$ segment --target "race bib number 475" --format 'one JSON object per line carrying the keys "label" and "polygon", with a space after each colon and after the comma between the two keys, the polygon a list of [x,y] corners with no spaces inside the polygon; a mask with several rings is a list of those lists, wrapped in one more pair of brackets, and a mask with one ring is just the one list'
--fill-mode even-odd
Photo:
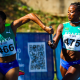
{"label": "race bib number 475", "polygon": [[69,36],[65,36],[67,37],[63,36],[63,48],[65,48],[71,50],[78,51],[79,50],[80,52],[80,36],[76,35],[75,36],[71,35]]}

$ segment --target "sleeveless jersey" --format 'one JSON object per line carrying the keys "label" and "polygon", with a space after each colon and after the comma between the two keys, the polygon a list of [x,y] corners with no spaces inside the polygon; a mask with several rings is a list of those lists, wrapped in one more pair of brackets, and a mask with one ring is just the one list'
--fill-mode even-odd
{"label": "sleeveless jersey", "polygon": [[63,26],[62,37],[62,41],[63,39],[62,44],[62,48],[64,48],[68,50],[79,51],[80,51],[80,23],[77,27],[76,25],[75,27],[70,25],[70,22],[65,22],[67,23],[63,23],[64,28]]}
{"label": "sleeveless jersey", "polygon": [[11,26],[7,26],[9,27],[5,27],[5,31],[4,32],[0,34],[0,57],[4,57],[12,55],[16,53],[15,44],[15,36],[12,30]]}

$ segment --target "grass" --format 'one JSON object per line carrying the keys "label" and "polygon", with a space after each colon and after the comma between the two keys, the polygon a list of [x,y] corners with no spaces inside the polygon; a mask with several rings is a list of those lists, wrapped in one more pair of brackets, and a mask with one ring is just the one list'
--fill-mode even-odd
{"label": "grass", "polygon": [[54,79],[52,80],[58,80],[57,77],[56,73],[54,73]]}

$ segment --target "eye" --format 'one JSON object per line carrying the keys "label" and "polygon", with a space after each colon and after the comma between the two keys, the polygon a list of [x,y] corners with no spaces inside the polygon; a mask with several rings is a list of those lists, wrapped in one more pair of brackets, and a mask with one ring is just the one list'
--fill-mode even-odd
{"label": "eye", "polygon": [[69,14],[69,11],[68,12]]}
{"label": "eye", "polygon": [[74,13],[74,11],[71,11],[71,13]]}

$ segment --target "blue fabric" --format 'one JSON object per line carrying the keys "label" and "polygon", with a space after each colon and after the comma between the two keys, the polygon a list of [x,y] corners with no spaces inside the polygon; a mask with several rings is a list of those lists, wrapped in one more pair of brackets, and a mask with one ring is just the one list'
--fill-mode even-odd
{"label": "blue fabric", "polygon": [[62,67],[68,70],[68,68],[72,65],[80,64],[80,60],[68,62],[63,60],[63,59],[60,58],[60,63]]}
{"label": "blue fabric", "polygon": [[18,62],[16,61],[18,60],[14,60],[14,61],[7,63],[0,63],[0,72],[4,75],[11,69],[19,66]]}

